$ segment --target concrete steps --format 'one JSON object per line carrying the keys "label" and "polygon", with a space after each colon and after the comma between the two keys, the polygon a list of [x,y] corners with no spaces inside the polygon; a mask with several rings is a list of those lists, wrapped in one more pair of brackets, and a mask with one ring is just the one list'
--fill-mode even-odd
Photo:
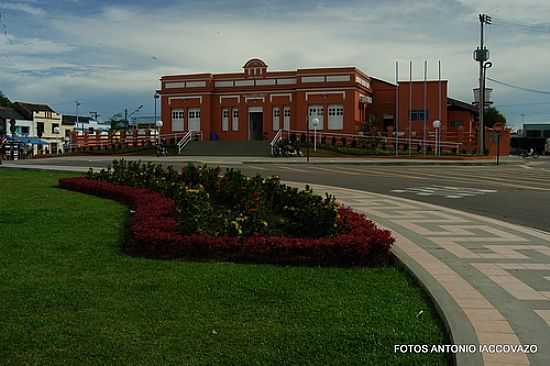
{"label": "concrete steps", "polygon": [[270,141],[217,141],[191,141],[182,152],[181,155],[194,156],[270,156]]}

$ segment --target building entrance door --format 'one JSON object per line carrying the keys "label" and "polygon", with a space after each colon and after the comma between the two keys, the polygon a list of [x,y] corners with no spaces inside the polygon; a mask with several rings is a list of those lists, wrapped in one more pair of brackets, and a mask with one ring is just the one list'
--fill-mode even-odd
{"label": "building entrance door", "polygon": [[249,110],[249,131],[250,131],[249,135],[251,140],[263,140],[263,111],[257,111]]}

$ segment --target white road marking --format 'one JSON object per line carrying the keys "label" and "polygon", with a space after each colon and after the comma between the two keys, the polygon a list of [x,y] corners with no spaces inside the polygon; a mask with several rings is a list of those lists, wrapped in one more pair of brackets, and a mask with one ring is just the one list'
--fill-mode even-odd
{"label": "white road marking", "polygon": [[254,165],[247,165],[247,167],[259,170],[267,170],[267,168],[261,167]]}
{"label": "white road marking", "polygon": [[322,171],[332,173],[339,173],[347,175],[363,175],[357,172],[352,172],[348,170],[340,168],[326,168],[314,166],[308,166],[308,169],[310,169]]}
{"label": "white road marking", "polygon": [[397,193],[408,193],[415,194],[419,196],[440,196],[451,199],[458,199],[466,197],[473,197],[490,193],[494,193],[498,191],[494,190],[480,189],[475,188],[465,187],[441,186],[433,185],[432,186],[420,187],[411,187],[404,189],[395,189],[390,192]]}
{"label": "white road marking", "polygon": [[299,169],[291,168],[286,166],[280,165],[275,165],[275,167],[286,170],[302,173],[304,173],[304,171],[302,168],[301,170]]}

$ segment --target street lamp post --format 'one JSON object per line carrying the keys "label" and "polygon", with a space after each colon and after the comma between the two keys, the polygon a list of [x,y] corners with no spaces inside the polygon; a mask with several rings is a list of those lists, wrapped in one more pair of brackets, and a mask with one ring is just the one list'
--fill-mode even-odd
{"label": "street lamp post", "polygon": [[[76,121],[75,125],[76,129],[78,129],[79,121],[79,109],[80,103],[79,101],[75,101],[76,113]],[[84,122],[83,122],[81,127],[82,129],[82,133],[84,133]]]}
{"label": "street lamp post", "polygon": [[11,160],[14,160],[14,150],[16,134],[16,123],[15,119],[11,119],[10,122],[10,131],[12,135],[12,138],[10,146],[10,150]]}
{"label": "street lamp post", "polygon": [[306,160],[309,164],[310,158],[310,149],[309,147],[310,143],[309,132],[310,130],[309,121],[307,122],[306,137]]}
{"label": "street lamp post", "polygon": [[159,120],[155,122],[155,124],[157,132],[157,144],[160,144],[160,130],[163,126],[163,121],[161,120]]}
{"label": "street lamp post", "polygon": [[157,121],[157,103],[159,98],[159,94],[156,92],[154,95],[154,120]]}
{"label": "street lamp post", "polygon": [[[157,102],[159,98],[159,96],[158,92],[155,92],[154,97],[154,114],[155,128],[158,122],[157,118]],[[160,128],[157,128],[156,127],[158,139],[157,137],[157,143],[160,142],[160,133],[159,135]]]}
{"label": "street lamp post", "polygon": [[439,156],[440,154],[440,134],[441,122],[438,120],[434,120],[433,123],[433,127],[436,133],[435,136],[435,147],[434,151],[436,156]]}
{"label": "street lamp post", "polygon": [[493,66],[493,63],[489,61],[482,62],[481,71],[481,87],[478,89],[474,89],[476,100],[475,102],[478,103],[479,109],[479,153],[483,155],[485,152],[485,123],[484,119],[485,107],[492,103],[488,97],[488,93],[492,90],[485,87],[487,70]]}
{"label": "street lamp post", "polygon": [[312,122],[314,130],[314,150],[316,153],[317,149],[317,128],[319,125],[319,120],[318,118],[314,118]]}

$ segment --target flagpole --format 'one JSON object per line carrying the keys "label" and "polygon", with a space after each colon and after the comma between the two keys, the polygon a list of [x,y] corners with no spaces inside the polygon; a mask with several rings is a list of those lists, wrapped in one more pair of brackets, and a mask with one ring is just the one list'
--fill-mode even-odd
{"label": "flagpole", "polygon": [[398,156],[399,154],[399,138],[398,134],[399,130],[399,88],[398,61],[396,61],[396,111],[395,116],[396,114],[395,121],[396,126],[395,131],[395,155]]}
{"label": "flagpole", "polygon": [[423,139],[424,155],[426,155],[427,151],[426,151],[427,129],[427,60],[425,60],[424,67],[424,113]]}
{"label": "flagpole", "polygon": [[[441,114],[442,110],[441,105],[442,99],[442,95],[441,74],[441,60],[438,60],[438,101],[438,119],[441,123],[441,118],[442,118]],[[441,126],[438,130],[439,135],[438,137],[437,156],[441,155]]]}
{"label": "flagpole", "polygon": [[412,84],[412,60],[410,60],[409,63],[409,103],[408,124],[408,137],[409,153],[409,157],[412,153],[411,146],[412,123],[411,119],[412,103],[413,102],[412,95],[413,91]]}

